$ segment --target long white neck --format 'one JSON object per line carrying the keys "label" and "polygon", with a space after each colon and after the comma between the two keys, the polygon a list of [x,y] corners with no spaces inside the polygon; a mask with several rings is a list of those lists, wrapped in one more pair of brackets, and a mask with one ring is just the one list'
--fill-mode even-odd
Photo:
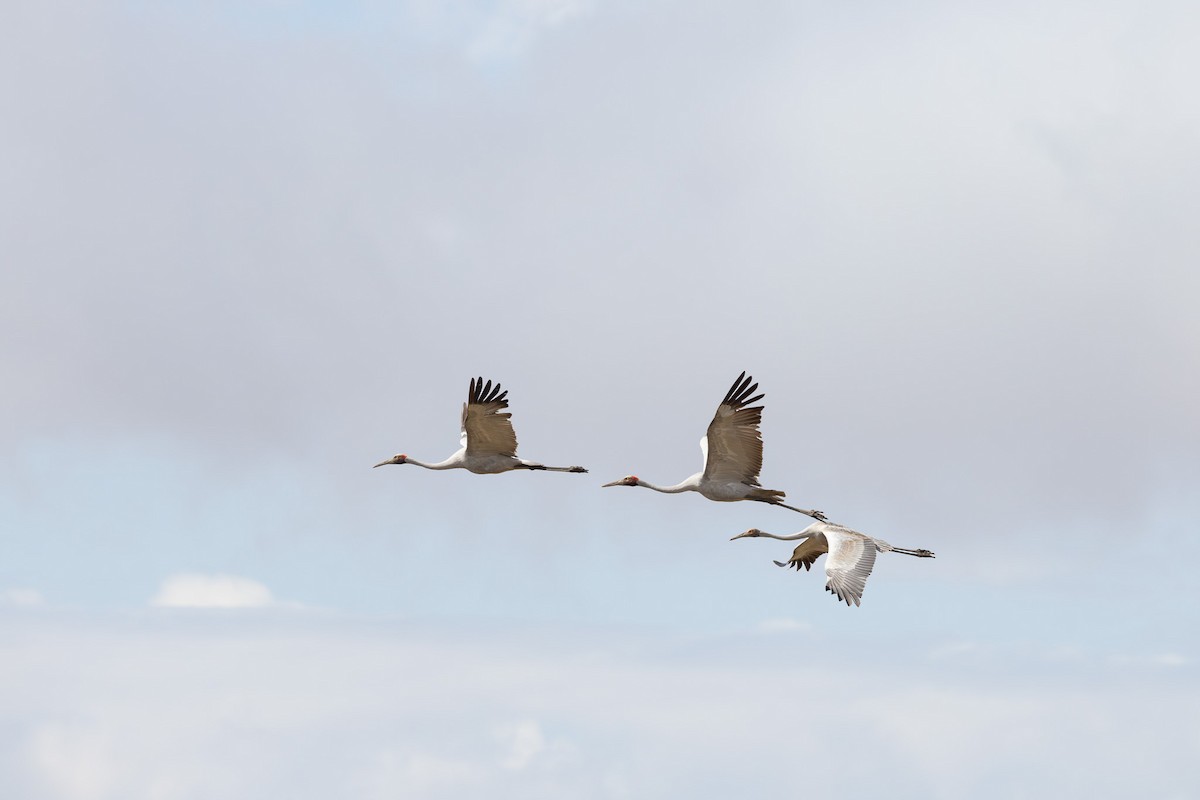
{"label": "long white neck", "polygon": [[691,478],[673,486],[665,487],[661,487],[639,479],[637,485],[663,493],[679,493],[697,489],[697,483]]}
{"label": "long white neck", "polygon": [[760,536],[784,541],[790,541],[810,538],[820,532],[823,527],[823,523],[819,522],[814,522],[803,530],[797,533],[789,535],[778,535],[762,531],[759,534]]}
{"label": "long white neck", "polygon": [[431,470],[443,470],[461,467],[463,466],[462,460],[453,456],[443,461],[435,463],[427,463],[411,458],[406,458],[404,463],[416,465]]}

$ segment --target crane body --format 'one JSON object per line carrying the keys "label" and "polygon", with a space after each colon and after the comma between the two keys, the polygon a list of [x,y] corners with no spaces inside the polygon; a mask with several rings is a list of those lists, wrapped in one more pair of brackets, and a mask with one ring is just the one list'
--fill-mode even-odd
{"label": "crane body", "polygon": [[744,537],[765,537],[783,541],[801,540],[787,562],[773,561],[778,567],[794,567],[798,572],[802,565],[807,572],[819,556],[828,554],[825,564],[827,581],[826,589],[848,605],[860,605],[865,583],[873,568],[877,552],[895,552],[916,557],[932,558],[936,555],[929,550],[900,548],[878,539],[837,524],[819,521],[811,524],[800,532],[790,535],[776,535],[752,528],[731,538],[735,540]]}
{"label": "crane body", "polygon": [[516,470],[539,470],[560,472],[587,473],[586,469],[580,466],[554,467],[516,457],[517,440],[511,421],[511,412],[504,411],[508,406],[507,391],[502,391],[499,383],[494,384],[479,377],[470,379],[468,400],[463,406],[461,420],[460,449],[444,461],[430,463],[411,458],[405,454],[398,454],[373,466],[412,464],[432,470],[465,469],[476,474],[496,474]]}
{"label": "crane body", "polygon": [[719,406],[700,444],[704,465],[704,470],[672,486],[659,486],[630,475],[602,486],[638,486],[669,494],[695,491],[710,500],[719,502],[754,501],[767,503],[808,515],[819,521],[826,517],[819,511],[798,508],[784,503],[785,492],[761,487],[759,480],[762,464],[763,441],[759,429],[763,407],[750,405],[764,398],[764,394],[753,395],[759,386],[743,371],[737,378]]}

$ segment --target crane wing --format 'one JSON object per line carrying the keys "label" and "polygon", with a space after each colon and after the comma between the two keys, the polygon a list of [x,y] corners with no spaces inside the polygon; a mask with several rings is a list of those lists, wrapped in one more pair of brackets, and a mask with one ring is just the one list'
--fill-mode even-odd
{"label": "crane wing", "polygon": [[827,540],[821,535],[817,535],[803,541],[795,548],[791,557],[787,563],[775,561],[778,566],[786,567],[793,566],[798,572],[802,565],[805,570],[809,570],[818,557],[828,551]]}
{"label": "crane wing", "polygon": [[754,486],[759,486],[758,477],[761,471],[763,444],[759,428],[763,407],[749,405],[763,398],[763,394],[752,396],[758,387],[743,371],[720,404],[701,444],[705,459],[704,478],[711,481],[726,482],[741,482]]}
{"label": "crane wing", "polygon": [[829,553],[825,566],[827,578],[826,589],[848,604],[859,605],[866,581],[872,570],[877,550],[873,541],[866,537],[851,531],[832,529],[824,532],[828,541]]}
{"label": "crane wing", "polygon": [[470,381],[468,402],[464,404],[461,419],[463,443],[466,447],[468,455],[481,455],[494,454],[508,456],[516,456],[517,440],[510,418],[512,413],[502,410],[508,408],[507,391],[502,391],[499,383],[486,382],[480,377]]}

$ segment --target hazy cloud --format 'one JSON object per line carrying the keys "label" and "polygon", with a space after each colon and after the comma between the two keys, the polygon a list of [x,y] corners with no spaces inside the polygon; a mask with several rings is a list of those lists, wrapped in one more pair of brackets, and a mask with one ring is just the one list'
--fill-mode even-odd
{"label": "hazy cloud", "polygon": [[[374,798],[409,793],[433,797],[538,797],[705,796],[739,786],[759,797],[786,796],[795,786],[795,773],[785,767],[798,751],[825,768],[805,774],[806,787],[816,795],[833,794],[851,773],[857,793],[897,797],[1010,797],[1030,787],[1051,794],[1186,796],[1198,778],[1193,758],[1200,703],[1188,664],[1167,671],[1146,662],[1109,665],[1106,653],[1087,653],[1070,665],[1045,662],[1032,666],[1000,649],[986,666],[935,663],[897,637],[855,644],[855,634],[823,635],[817,647],[808,637],[663,637],[655,633],[619,634],[601,629],[524,629],[519,635],[458,627],[442,630],[409,623],[366,623],[347,618],[292,615],[285,620],[226,616],[220,625],[188,616],[53,621],[48,628],[0,620],[7,640],[17,645],[0,664],[0,701],[9,744],[0,760],[10,790],[26,798],[171,797],[330,796],[343,790]],[[162,725],[162,708],[172,708],[172,724]],[[89,659],[69,658],[85,647]]]}
{"label": "hazy cloud", "polygon": [[21,607],[38,606],[44,604],[44,599],[39,591],[33,589],[14,587],[0,591],[0,605],[5,605]]}
{"label": "hazy cloud", "polygon": [[274,605],[274,600],[270,591],[260,583],[246,578],[231,575],[177,574],[164,580],[159,591],[151,600],[151,605],[165,607],[196,608],[259,608]]}
{"label": "hazy cloud", "polygon": [[508,751],[499,762],[504,769],[515,770],[524,769],[536,757],[546,749],[546,743],[540,727],[536,721],[525,720],[498,728],[496,732],[497,739],[507,746]]}
{"label": "hazy cloud", "polygon": [[[847,773],[869,794],[901,797],[1184,796],[1196,786],[1196,649],[1200,504],[1200,272],[1197,268],[1200,14],[1193,4],[1017,0],[1000,13],[961,4],[500,1],[491,3],[10,3],[0,14],[0,375],[0,585],[6,648],[0,682],[0,783],[21,798],[480,795],[503,797],[780,796],[794,790],[796,752],[831,768],[804,775],[814,796],[844,792]],[[597,486],[628,473],[671,484],[699,468],[698,440],[719,397],[742,368],[766,391],[764,484],[863,531],[940,557],[880,560],[860,609],[837,605],[814,577],[775,569],[785,545],[726,541],[751,525],[786,534],[806,523],[796,513]],[[435,461],[455,450],[467,379],[480,373],[506,385],[524,456],[590,467],[592,474],[478,476],[369,466],[396,451]],[[273,592],[343,611],[332,630],[282,614]],[[268,609],[258,614],[183,614],[146,611],[153,606]],[[136,624],[113,623],[112,608],[142,609]],[[353,614],[410,621],[377,629]],[[58,628],[72,607],[97,618]]]}
{"label": "hazy cloud", "polygon": [[[1179,76],[1193,72],[1195,13],[1169,4],[1146,16],[1125,4],[1068,4],[1047,16],[1036,3],[1018,3],[1001,19],[934,2],[910,16],[875,7],[854,18],[822,6],[744,10],[715,4],[583,5],[567,1],[476,5],[460,19],[425,3],[348,12],[355,19],[380,14],[381,35],[346,44],[359,28],[315,25],[272,38],[267,16],[219,4],[197,26],[187,11],[143,13],[96,6],[58,26],[34,5],[23,9],[5,72],[39,78],[7,84],[14,123],[3,132],[9,225],[0,236],[9,268],[0,356],[15,388],[1,399],[16,447],[66,437],[85,449],[108,437],[162,438],[243,474],[275,455],[305,463],[453,449],[456,408],[467,376],[484,371],[510,386],[523,445],[613,472],[687,474],[712,400],[741,368],[751,368],[768,391],[766,479],[847,521],[867,506],[908,528],[998,533],[996,509],[1016,505],[1048,524],[1100,528],[1143,520],[1165,473],[1197,479],[1200,329],[1187,299],[1200,292],[1190,261],[1196,121]],[[471,51],[507,52],[511,73],[472,62]]]}
{"label": "hazy cloud", "polygon": [[384,799],[412,793],[424,797],[467,797],[485,789],[487,782],[487,771],[479,764],[468,759],[454,758],[423,752],[385,750],[374,754],[373,762],[355,782],[367,797]]}
{"label": "hazy cloud", "polygon": [[1112,656],[1112,663],[1120,665],[1156,666],[1167,668],[1177,668],[1190,666],[1194,663],[1193,659],[1178,653],[1166,652],[1160,653],[1132,655],[1126,654],[1119,654]]}
{"label": "hazy cloud", "polygon": [[88,727],[49,722],[36,725],[30,730],[23,755],[52,797],[60,797],[66,800],[98,800],[111,796],[120,783],[122,770],[117,752],[102,726]]}
{"label": "hazy cloud", "polygon": [[755,625],[755,631],[768,634],[775,633],[792,633],[812,631],[813,627],[810,623],[791,618],[784,618],[783,617],[763,620]]}

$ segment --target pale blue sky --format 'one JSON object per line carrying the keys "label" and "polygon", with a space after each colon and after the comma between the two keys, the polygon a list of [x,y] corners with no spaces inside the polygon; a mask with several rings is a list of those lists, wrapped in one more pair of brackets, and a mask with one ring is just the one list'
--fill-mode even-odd
{"label": "pale blue sky", "polygon": [[[0,782],[30,799],[308,797],[791,797],[798,787],[868,797],[1200,797],[1200,591],[1192,574],[1200,551],[1200,272],[1196,268],[1200,173],[1199,13],[1184,3],[909,5],[513,2],[485,4],[12,4],[0,16],[0,370],[0,737]],[[750,526],[790,534],[807,520],[784,510],[598,486],[629,473],[672,484],[699,468],[698,439],[731,380],[748,369],[766,391],[764,485],[895,545],[935,549],[936,561],[881,555],[860,608],[846,609],[822,590],[822,576],[775,569],[786,543],[727,540]],[[479,476],[370,465],[397,452],[435,461],[454,451],[468,378],[480,373],[506,385],[524,457],[591,468],[591,474]]]}

